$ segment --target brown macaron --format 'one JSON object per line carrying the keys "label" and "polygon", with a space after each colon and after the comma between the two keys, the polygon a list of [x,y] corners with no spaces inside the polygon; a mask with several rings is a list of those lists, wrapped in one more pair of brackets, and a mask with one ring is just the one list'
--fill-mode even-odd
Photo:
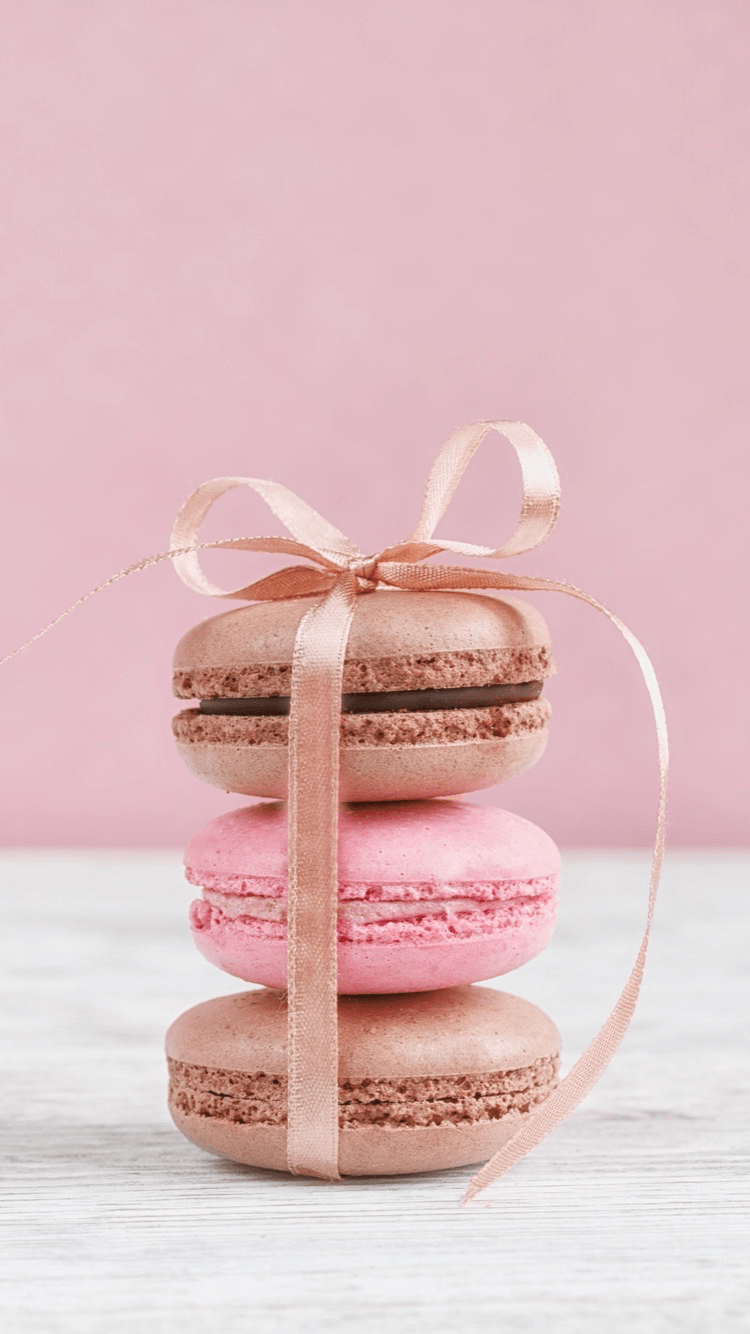
{"label": "brown macaron", "polygon": [[[430,593],[380,590],[358,597],[344,667],[341,732],[341,800],[374,801],[448,796],[485,788],[531,767],[545,749],[550,706],[540,695],[544,679],[554,671],[547,627],[537,609],[528,604],[507,598],[460,592]],[[173,687],[178,698],[200,700],[199,707],[181,711],[172,726],[184,761],[193,774],[224,790],[259,797],[285,798],[287,791],[287,737],[293,646],[299,622],[316,598],[249,604],[202,622],[183,637],[175,653]]]}
{"label": "brown macaron", "polygon": [[[405,995],[339,997],[339,1169],[342,1175],[391,1175],[458,1167],[488,1158],[520,1128],[525,1117],[549,1096],[557,1081],[560,1039],[553,1022],[532,1003],[487,987],[469,986]],[[179,1130],[199,1147],[231,1160],[265,1168],[286,1169],[287,1075],[287,1009],[285,992],[260,989],[211,1000],[186,1011],[170,1028],[165,1042],[169,1069],[169,1110]]]}

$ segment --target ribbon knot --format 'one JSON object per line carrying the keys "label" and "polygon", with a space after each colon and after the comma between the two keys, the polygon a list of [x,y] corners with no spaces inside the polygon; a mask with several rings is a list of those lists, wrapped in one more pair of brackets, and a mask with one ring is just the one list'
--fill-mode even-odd
{"label": "ribbon knot", "polygon": [[348,569],[357,577],[357,591],[362,594],[376,591],[379,582],[378,569],[380,557],[380,552],[378,554],[365,560],[353,562]]}

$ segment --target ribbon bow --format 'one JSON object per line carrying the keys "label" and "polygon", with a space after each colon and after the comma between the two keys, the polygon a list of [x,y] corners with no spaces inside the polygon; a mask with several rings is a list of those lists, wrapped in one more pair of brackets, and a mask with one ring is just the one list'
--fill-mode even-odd
{"label": "ribbon bow", "polygon": [[[293,655],[289,731],[289,889],[288,914],[289,1066],[288,1161],[291,1172],[333,1179],[338,1178],[337,880],[338,748],[344,656],[357,596],[373,591],[379,585],[426,591],[480,589],[558,591],[580,599],[608,617],[633,651],[648,691],[655,721],[660,775],[659,803],[645,929],[633,967],[616,1005],[591,1043],[545,1103],[525,1117],[519,1130],[472,1179],[462,1202],[466,1204],[533,1148],[582,1101],[604,1071],[628,1028],[640,991],[664,849],[668,749],[666,720],[656,675],[644,648],[618,617],[590,595],[568,583],[477,568],[422,565],[423,560],[441,552],[498,560],[534,548],[550,533],[559,512],[559,480],[552,455],[532,429],[520,422],[492,421],[461,427],[440,450],[429,474],[421,516],[412,537],[369,557],[295,494],[277,483],[245,478],[216,478],[197,487],[176,518],[169,551],[146,557],[100,583],[0,661],[1,666],[36,641],[87,600],[122,579],[171,558],[182,581],[196,591],[214,597],[261,600],[321,595],[299,624]],[[524,499],[513,536],[499,549],[433,538],[433,533],[474,454],[491,430],[510,442],[521,465]],[[199,543],[194,539],[207,512],[220,495],[242,484],[256,491],[293,536],[242,538]],[[209,581],[200,569],[198,551],[211,548],[251,550],[302,557],[311,564],[289,566],[245,587],[227,592]]]}
{"label": "ribbon bow", "polygon": [[[289,733],[288,1066],[288,1166],[295,1173],[331,1179],[338,1178],[337,961],[336,957],[339,734],[344,657],[357,597],[383,586],[422,591],[485,589],[562,591],[589,604],[614,622],[636,657],[649,693],[656,726],[660,772],[660,797],[645,931],[631,974],[610,1016],[579,1060],[542,1106],[526,1117],[520,1129],[471,1181],[463,1201],[468,1202],[528,1152],[580,1103],[605,1069],[628,1027],[640,990],[664,848],[666,783],[668,766],[666,719],[654,670],[642,645],[617,617],[590,595],[568,583],[471,567],[425,566],[421,562],[441,552],[497,560],[532,549],[550,533],[559,513],[559,479],[552,455],[537,434],[522,422],[493,421],[474,424],[458,430],[440,450],[430,470],[420,519],[411,537],[368,558],[349,539],[292,492],[277,483],[247,478],[217,478],[199,485],[181,509],[172,531],[170,554],[179,577],[194,591],[214,597],[259,600],[320,596],[300,622],[293,653]],[[523,496],[519,519],[512,537],[499,549],[433,538],[433,533],[474,454],[492,430],[512,444],[522,468]],[[245,538],[201,544],[196,539],[202,520],[218,497],[238,486],[248,486],[261,497],[293,536]],[[209,546],[300,556],[311,564],[289,566],[242,588],[227,592],[207,579],[200,566],[198,552]]]}

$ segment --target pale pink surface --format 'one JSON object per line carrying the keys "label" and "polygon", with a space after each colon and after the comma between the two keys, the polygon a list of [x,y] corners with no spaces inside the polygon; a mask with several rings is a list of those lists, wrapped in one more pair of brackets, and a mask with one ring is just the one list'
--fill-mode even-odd
{"label": "pale pink surface", "polygon": [[[456,425],[493,414],[527,419],[553,447],[564,483],[561,523],[547,546],[507,567],[571,579],[611,604],[646,642],[665,688],[674,760],[669,833],[672,844],[746,841],[747,690],[720,709],[711,693],[717,671],[750,660],[750,619],[744,614],[750,417],[747,156],[750,13],[738,0],[631,0],[626,4],[549,0],[385,0],[373,5],[294,0],[280,4],[41,1],[3,5],[0,84],[5,189],[0,217],[0,459],[3,653],[121,565],[164,547],[175,510],[200,479],[230,473],[279,478],[370,551],[413,530],[431,455]],[[108,591],[3,671],[1,840],[9,844],[183,845],[194,827],[237,799],[221,797],[181,769],[171,736],[170,660],[176,641],[198,619],[223,608],[193,596],[163,568]],[[528,814],[565,844],[648,844],[655,819],[655,760],[648,703],[628,653],[602,618],[557,596],[539,596],[558,662],[549,750],[536,768],[486,797]],[[507,537],[518,492],[513,467],[489,447],[473,465],[441,531],[496,546]],[[232,496],[219,509],[211,535],[269,532],[277,526],[258,503]],[[249,554],[206,558],[217,577],[253,579],[261,567]]]}
{"label": "pale pink surface", "polygon": [[[505,811],[462,801],[437,801],[342,806],[339,828],[339,990],[346,993],[413,991],[479,981],[505,973],[534,957],[547,943],[554,927],[560,856],[552,840],[532,823]],[[191,904],[190,919],[196,945],[212,963],[247,981],[282,987],[286,984],[286,940],[285,901],[288,882],[287,814],[285,804],[268,802],[242,808],[214,820],[192,839],[185,853],[187,878],[207,895]]]}

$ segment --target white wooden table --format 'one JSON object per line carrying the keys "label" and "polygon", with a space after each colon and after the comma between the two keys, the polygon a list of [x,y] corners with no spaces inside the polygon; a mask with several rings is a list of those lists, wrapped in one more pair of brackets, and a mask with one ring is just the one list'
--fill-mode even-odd
{"label": "white wooden table", "polygon": [[[739,854],[674,852],[668,862],[642,1005],[631,1033],[602,1084],[578,1112],[504,1180],[467,1210],[457,1206],[470,1169],[419,1177],[321,1183],[231,1165],[203,1154],[180,1137],[166,1113],[163,1032],[177,1013],[200,1000],[241,986],[213,970],[194,952],[184,922],[191,892],[183,882],[177,853],[6,853],[0,860],[4,913],[0,943],[5,958],[2,1018],[5,1175],[0,1324],[13,1334],[70,1334],[292,1332],[549,1331],[559,1334],[712,1334],[749,1328],[747,1193],[741,1159],[748,1142],[747,971],[750,859]],[[537,1001],[553,1015],[564,1034],[566,1066],[584,1046],[618,992],[632,960],[644,913],[648,858],[640,853],[571,853],[565,857],[561,924],[546,955],[499,984]]]}

